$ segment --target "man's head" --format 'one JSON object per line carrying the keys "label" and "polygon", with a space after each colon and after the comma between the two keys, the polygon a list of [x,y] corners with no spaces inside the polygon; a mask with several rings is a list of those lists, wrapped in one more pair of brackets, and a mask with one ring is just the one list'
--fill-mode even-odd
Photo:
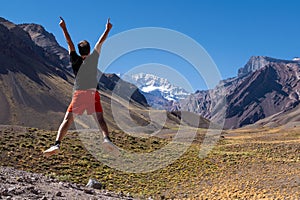
{"label": "man's head", "polygon": [[90,45],[88,41],[84,40],[78,43],[78,49],[81,56],[88,56],[90,52]]}

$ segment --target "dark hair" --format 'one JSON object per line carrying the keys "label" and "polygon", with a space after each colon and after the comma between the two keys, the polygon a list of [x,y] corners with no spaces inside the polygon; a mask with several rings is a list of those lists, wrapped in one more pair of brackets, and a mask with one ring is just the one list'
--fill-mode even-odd
{"label": "dark hair", "polygon": [[88,41],[84,40],[82,42],[81,40],[78,44],[78,47],[80,55],[83,56],[88,55],[90,52],[90,45]]}

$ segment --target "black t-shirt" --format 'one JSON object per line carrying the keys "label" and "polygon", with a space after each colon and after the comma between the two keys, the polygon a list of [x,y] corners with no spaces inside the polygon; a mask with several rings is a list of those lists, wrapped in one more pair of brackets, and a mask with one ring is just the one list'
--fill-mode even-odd
{"label": "black t-shirt", "polygon": [[97,88],[98,90],[97,73],[97,68],[99,56],[99,54],[95,49],[92,54],[91,54],[84,60],[74,51],[70,52],[70,59],[72,66],[73,71],[75,75],[75,80],[74,89],[77,90],[84,90],[92,88]]}

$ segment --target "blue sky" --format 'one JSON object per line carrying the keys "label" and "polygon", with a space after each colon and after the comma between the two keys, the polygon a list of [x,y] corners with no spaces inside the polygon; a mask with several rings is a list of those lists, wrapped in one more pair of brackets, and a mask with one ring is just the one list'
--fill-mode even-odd
{"label": "blue sky", "polygon": [[[130,29],[145,27],[161,27],[171,29],[184,34],[198,42],[208,53],[216,64],[223,79],[236,76],[238,68],[242,67],[252,55],[261,55],[284,59],[290,59],[300,55],[300,20],[300,1],[294,0],[274,0],[270,1],[252,0],[204,0],[153,0],[149,1],[141,0],[77,1],[35,1],[31,0],[23,1],[12,0],[1,2],[0,15],[5,18],[15,23],[35,23],[42,24],[48,31],[53,33],[61,45],[66,47],[62,33],[58,25],[60,16],[64,17],[74,42],[86,39],[94,44],[104,29],[106,20],[109,16],[114,26],[110,34],[111,36]],[[161,62],[172,67],[188,79],[194,90],[199,89],[205,89],[205,85],[202,79],[194,75],[191,67],[184,61],[176,59],[169,55],[148,50],[148,51],[132,53],[119,59],[106,70],[109,72],[124,73],[138,65],[151,62]]]}

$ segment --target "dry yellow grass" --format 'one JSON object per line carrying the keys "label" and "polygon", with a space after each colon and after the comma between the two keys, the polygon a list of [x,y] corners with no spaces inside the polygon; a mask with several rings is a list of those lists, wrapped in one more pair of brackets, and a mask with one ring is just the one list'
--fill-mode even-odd
{"label": "dry yellow grass", "polygon": [[[199,130],[197,138],[185,154],[169,166],[153,172],[140,174],[122,172],[109,167],[96,160],[87,151],[82,144],[77,133],[69,133],[63,143],[62,150],[60,154],[49,159],[42,157],[41,153],[55,138],[55,132],[44,131],[32,128],[26,129],[19,129],[8,127],[2,127],[1,131],[0,148],[1,165],[8,165],[25,170],[43,173],[57,177],[62,180],[85,184],[90,177],[96,178],[105,185],[107,189],[116,192],[130,193],[138,198],[147,198],[151,196],[156,199],[166,198],[171,199],[300,199],[300,131],[296,129],[244,129],[228,131],[206,158],[199,159],[199,150],[201,146],[201,141],[205,133],[203,129]],[[114,131],[113,141],[120,147],[134,152],[153,151],[167,144],[170,137],[175,130],[170,129],[168,133],[164,130],[167,139],[159,138],[133,138],[120,131]]]}

